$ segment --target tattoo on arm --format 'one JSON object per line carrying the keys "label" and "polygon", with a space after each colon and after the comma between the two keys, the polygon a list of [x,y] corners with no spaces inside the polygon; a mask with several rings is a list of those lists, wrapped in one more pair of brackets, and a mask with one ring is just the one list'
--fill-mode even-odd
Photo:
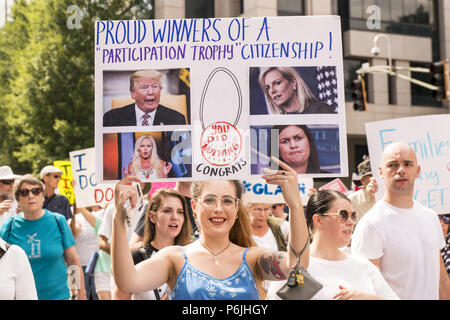
{"label": "tattoo on arm", "polygon": [[270,253],[266,252],[268,253],[262,253],[260,259],[259,258],[259,263],[262,269],[266,275],[270,275],[280,280],[285,280],[286,276],[281,269],[280,265],[280,261],[285,257],[285,253],[275,252]]}

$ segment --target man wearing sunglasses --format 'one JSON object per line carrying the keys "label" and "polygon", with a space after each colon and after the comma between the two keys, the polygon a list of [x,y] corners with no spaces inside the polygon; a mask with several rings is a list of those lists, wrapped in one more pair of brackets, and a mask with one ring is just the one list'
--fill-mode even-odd
{"label": "man wearing sunglasses", "polygon": [[415,150],[404,142],[396,142],[388,145],[382,154],[379,169],[380,175],[384,182],[385,190],[383,200],[378,201],[372,209],[363,216],[356,226],[352,240],[352,252],[364,256],[377,266],[390,286],[401,299],[412,300],[427,300],[450,299],[450,281],[442,259],[440,251],[445,245],[442,229],[436,213],[414,200],[414,180],[419,177],[420,169]]}
{"label": "man wearing sunglasses", "polygon": [[15,179],[19,177],[13,173],[12,169],[8,166],[1,166],[0,169],[0,226],[10,217],[16,215],[18,206],[17,207],[17,202],[14,198],[14,194],[13,189]]}
{"label": "man wearing sunglasses", "polygon": [[45,200],[43,206],[43,208],[53,212],[59,213],[65,216],[66,220],[72,219],[72,214],[70,204],[68,200],[64,195],[56,194],[56,190],[62,174],[62,170],[54,166],[48,165],[41,170],[40,175],[41,179],[45,185]]}

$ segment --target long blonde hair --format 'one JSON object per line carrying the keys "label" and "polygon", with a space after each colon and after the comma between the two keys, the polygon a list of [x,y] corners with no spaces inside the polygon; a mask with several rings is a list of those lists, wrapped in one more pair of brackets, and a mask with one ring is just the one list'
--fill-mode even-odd
{"label": "long blonde hair", "polygon": [[266,99],[269,104],[270,110],[272,114],[281,114],[283,113],[277,105],[275,105],[272,99],[267,91],[264,80],[267,73],[271,71],[276,70],[280,72],[284,78],[290,82],[296,81],[297,83],[296,96],[300,104],[304,109],[309,103],[313,101],[317,101],[317,99],[311,91],[309,87],[295,69],[288,67],[271,67],[262,69],[259,75],[258,81],[260,86],[266,97]]}
{"label": "long blonde hair", "polygon": [[[239,200],[239,207],[237,213],[237,218],[230,231],[229,236],[229,240],[236,245],[247,248],[256,246],[252,236],[252,229],[249,215],[247,210],[242,202],[243,186],[241,182],[237,180],[228,180],[234,187],[236,191],[236,196]],[[203,185],[208,181],[194,181],[191,186],[191,196],[194,201],[198,201],[202,191]],[[265,299],[266,291],[263,285],[262,275],[258,271],[255,275],[255,282],[261,299]]]}
{"label": "long blonde hair", "polygon": [[137,139],[134,146],[133,158],[131,162],[131,167],[130,174],[135,175],[141,168],[141,158],[139,152],[141,142],[145,139],[150,139],[152,144],[152,152],[150,158],[151,167],[156,173],[159,178],[163,177],[162,176],[162,167],[161,160],[158,155],[156,142],[152,136],[147,134],[144,134]]}

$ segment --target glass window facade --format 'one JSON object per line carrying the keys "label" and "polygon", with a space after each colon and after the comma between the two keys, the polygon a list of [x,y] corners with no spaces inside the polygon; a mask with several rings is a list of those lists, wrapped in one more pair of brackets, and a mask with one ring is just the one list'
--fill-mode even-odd
{"label": "glass window facade", "polygon": [[185,0],[185,17],[188,18],[213,18],[214,16],[214,2],[216,1],[210,0]]}
{"label": "glass window facade", "polygon": [[420,36],[431,37],[435,23],[435,11],[436,5],[435,0],[345,0],[338,1],[340,14],[346,21],[343,26],[344,30],[351,29],[368,30],[367,25],[367,19],[372,12],[367,13],[367,8],[372,5],[378,6],[381,18],[379,32],[384,32]]}
{"label": "glass window facade", "polygon": [[305,13],[305,9],[304,0],[278,0],[277,3],[278,16],[287,16],[304,15]]}

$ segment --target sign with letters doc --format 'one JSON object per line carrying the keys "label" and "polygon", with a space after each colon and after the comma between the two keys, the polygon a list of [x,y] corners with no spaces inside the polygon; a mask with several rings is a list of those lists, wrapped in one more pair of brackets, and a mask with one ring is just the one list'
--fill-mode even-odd
{"label": "sign with letters doc", "polygon": [[95,148],[89,148],[80,150],[69,152],[72,170],[75,183],[74,188],[76,203],[79,208],[96,205],[104,206],[105,204],[114,200],[114,184],[109,184],[105,183],[101,184],[96,184],[95,173]]}
{"label": "sign with letters doc", "polygon": [[[261,179],[265,168],[279,169],[271,157],[279,158],[295,169],[301,178],[329,178],[348,176],[343,61],[340,16],[285,16],[281,17],[253,17],[95,21],[95,126],[96,178],[98,182],[119,180],[128,175],[135,175],[143,181],[161,182],[228,179]],[[151,145],[151,151],[143,151],[144,145]]]}
{"label": "sign with letters doc", "polygon": [[384,185],[380,177],[378,169],[382,152],[391,142],[402,141],[413,147],[416,153],[418,162],[421,168],[420,174],[415,183],[414,199],[418,201],[427,207],[434,210],[438,213],[446,213],[450,212],[450,115],[446,114],[435,115],[412,117],[366,123],[366,131],[372,171],[378,182],[379,189],[375,196],[377,200],[383,197],[384,191]]}

